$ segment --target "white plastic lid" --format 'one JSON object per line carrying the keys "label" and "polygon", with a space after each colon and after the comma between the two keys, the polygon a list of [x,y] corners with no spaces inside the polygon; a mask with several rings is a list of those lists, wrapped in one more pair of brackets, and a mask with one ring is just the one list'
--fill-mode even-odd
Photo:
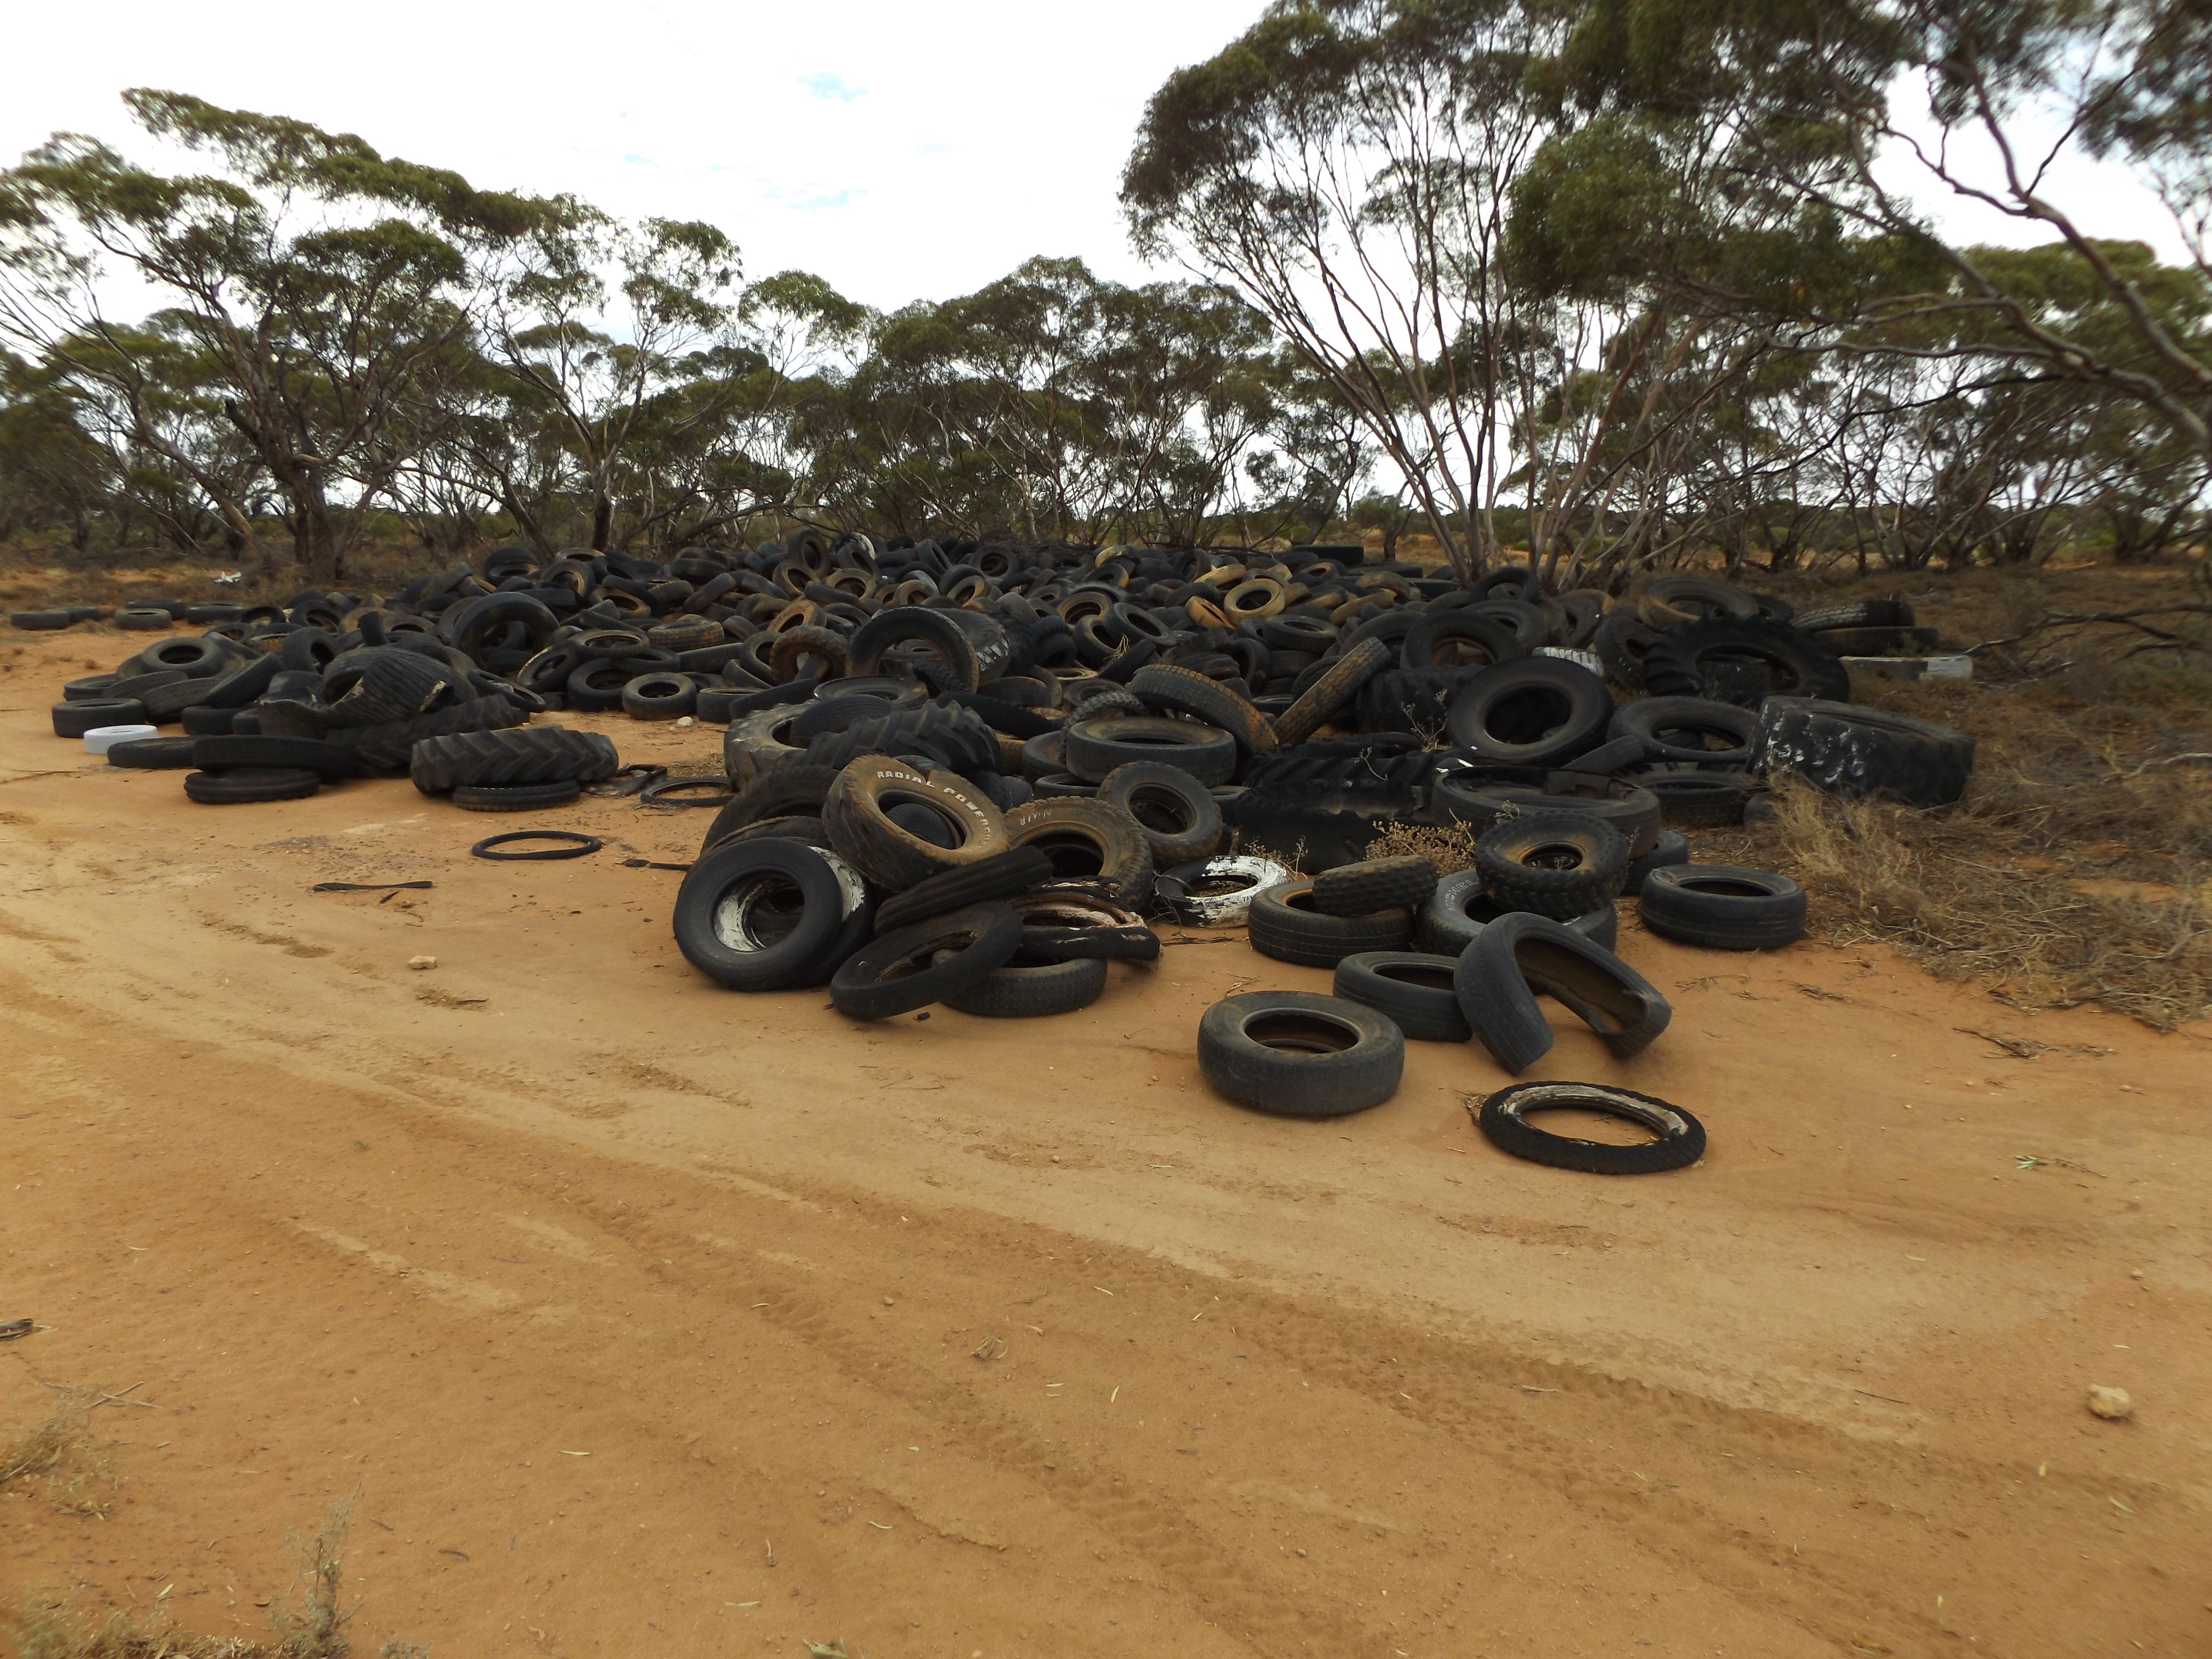
{"label": "white plastic lid", "polygon": [[143,724],[131,724],[91,728],[82,737],[83,746],[91,754],[104,755],[116,744],[155,738],[158,730],[153,726]]}

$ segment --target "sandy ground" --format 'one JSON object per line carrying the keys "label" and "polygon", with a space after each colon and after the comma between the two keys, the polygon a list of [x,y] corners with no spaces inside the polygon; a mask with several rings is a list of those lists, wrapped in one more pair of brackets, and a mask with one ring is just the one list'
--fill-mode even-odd
{"label": "sandy ground", "polygon": [[[117,1484],[106,1520],[64,1514],[35,1481],[0,1496],[0,1590],[150,1611],[208,1633],[261,1634],[293,1580],[288,1541],[349,1495],[356,1652],[396,1635],[447,1655],[794,1654],[836,1638],[858,1656],[2203,1654],[2212,1649],[2208,1040],[2087,1013],[2028,1017],[1873,951],[1700,954],[1624,927],[1623,953],[1677,1000],[1671,1031],[1627,1066],[1566,1024],[1536,1076],[1616,1079],[1689,1105],[1712,1137],[1698,1169],[1643,1181],[1586,1177],[1510,1161],[1479,1137],[1463,1103],[1506,1080],[1478,1048],[1414,1044],[1397,1098],[1351,1121],[1305,1125],[1232,1109],[1206,1090],[1193,1055],[1200,1011],[1233,988],[1328,984],[1209,935],[1118,977],[1092,1010],[1039,1024],[934,1015],[858,1030],[816,993],[741,998],[689,973],[667,927],[677,876],[620,860],[688,858],[705,818],[592,799],[544,817],[608,838],[593,859],[502,866],[465,855],[475,838],[512,826],[374,781],[280,805],[195,807],[171,774],[113,770],[47,730],[60,679],[125,655],[131,636],[17,637],[0,672],[0,1317],[34,1316],[36,1334],[0,1346],[0,1431],[39,1422],[61,1383],[131,1394],[92,1413],[88,1451]],[[717,735],[610,723],[631,758],[708,758]],[[422,878],[429,893],[311,895],[316,881]],[[2107,1425],[2082,1407],[2093,1383],[2130,1389],[2136,1418]],[[2020,1060],[1968,1030],[2050,1045]]]}

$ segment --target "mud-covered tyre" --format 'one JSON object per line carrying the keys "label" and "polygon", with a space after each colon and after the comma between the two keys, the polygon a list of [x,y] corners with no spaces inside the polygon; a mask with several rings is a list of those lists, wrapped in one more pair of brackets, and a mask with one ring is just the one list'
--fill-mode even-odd
{"label": "mud-covered tyre", "polygon": [[1070,773],[1086,782],[1097,783],[1120,767],[1139,761],[1176,766],[1207,787],[1227,782],[1236,771],[1239,758],[1235,739],[1218,727],[1165,717],[1118,714],[1096,718],[1087,717],[1067,726],[1066,751]]}
{"label": "mud-covered tyre", "polygon": [[187,774],[182,783],[187,798],[198,803],[218,805],[262,803],[307,798],[317,793],[324,781],[316,772],[301,768],[242,766],[218,771],[193,771]]}
{"label": "mud-covered tyre", "polygon": [[939,873],[884,901],[877,909],[873,926],[878,933],[886,933],[979,904],[1011,898],[1054,878],[1052,858],[1040,848],[1018,846],[989,858]]}
{"label": "mud-covered tyre", "polygon": [[1312,883],[1312,908],[1325,916],[1357,917],[1399,908],[1417,910],[1426,903],[1437,887],[1439,876],[1431,860],[1416,855],[1366,860],[1337,866],[1316,876]]}
{"label": "mud-covered tyre", "polygon": [[1517,1075],[1553,1048],[1555,1036],[1534,999],[1540,993],[1559,1000],[1588,1024],[1618,1059],[1630,1058],[1657,1038],[1671,1019],[1671,1007],[1656,988],[1617,957],[1556,921],[1530,914],[1511,913],[1488,925],[1461,956],[1455,969],[1455,994],[1475,1036],[1507,1073]]}
{"label": "mud-covered tyre", "polygon": [[1611,903],[1621,890],[1629,856],[1627,844],[1611,825],[1584,814],[1522,813],[1493,827],[1477,839],[1474,861],[1485,890],[1500,906],[1566,922]]}
{"label": "mud-covered tyre", "polygon": [[614,744],[604,735],[550,726],[463,733],[423,739],[412,746],[409,772],[416,787],[424,793],[442,793],[459,787],[505,787],[564,782],[594,782],[614,775],[620,764]]}
{"label": "mud-covered tyre", "polygon": [[1237,1103],[1279,1115],[1311,1119],[1340,1117],[1382,1103],[1395,1095],[1403,1075],[1405,1037],[1396,1024],[1369,1006],[1334,997],[1292,991],[1245,993],[1224,999],[1201,1017],[1197,1045],[1200,1070],[1213,1089]]}
{"label": "mud-covered tyre", "polygon": [[1139,825],[1150,846],[1156,867],[1172,867],[1212,855],[1224,836],[1222,809],[1207,788],[1182,769],[1155,762],[1138,762],[1116,768],[1100,781],[1097,799],[1122,811]]}
{"label": "mud-covered tyre", "polygon": [[1300,965],[1333,968],[1346,957],[1367,951],[1403,950],[1412,939],[1413,911],[1401,908],[1352,917],[1325,915],[1312,907],[1312,881],[1300,879],[1279,884],[1254,896],[1247,918],[1249,941],[1255,950],[1270,957]]}
{"label": "mud-covered tyre", "polygon": [[[1760,696],[1773,695],[1843,701],[1850,696],[1850,675],[1839,659],[1813,638],[1790,626],[1758,618],[1723,617],[1683,624],[1662,635],[1645,653],[1642,668],[1644,688],[1654,696],[1707,698],[1720,701],[1759,702]],[[1764,665],[1769,685],[1758,696],[1747,695],[1718,666],[1747,661]]]}
{"label": "mud-covered tyre", "polygon": [[870,908],[860,876],[834,854],[794,841],[763,838],[723,846],[697,860],[678,889],[673,919],[675,941],[688,962],[714,982],[739,992],[765,992],[820,983],[836,964],[829,958]]}
{"label": "mud-covered tyre", "polygon": [[1389,665],[1395,653],[1381,640],[1369,639],[1352,646],[1334,661],[1272,723],[1279,746],[1285,747],[1302,743],[1353,702],[1370,679]]}
{"label": "mud-covered tyre", "polygon": [[[922,775],[901,761],[868,755],[844,768],[824,800],[822,817],[836,849],[870,880],[891,891],[902,891],[939,872],[1000,854],[1010,848],[1006,818],[986,799]],[[953,844],[941,845],[893,822],[889,813],[900,806],[913,806],[928,813]]]}
{"label": "mud-covered tyre", "polygon": [[1747,767],[1759,726],[1758,714],[1732,704],[1700,697],[1650,697],[1636,699],[1616,710],[1609,726],[1614,738],[1630,738],[1640,742],[1645,761],[1700,765],[1717,769]]}
{"label": "mud-covered tyre", "polygon": [[1454,957],[1413,951],[1373,951],[1346,957],[1335,966],[1334,995],[1364,1005],[1391,1019],[1409,1040],[1462,1043],[1473,1036],[1453,993]]}
{"label": "mud-covered tyre", "polygon": [[1807,924],[1807,895],[1797,881],[1780,874],[1729,866],[1680,866],[1662,867],[1648,874],[1639,900],[1639,915],[1649,930],[1679,942],[1713,949],[1750,951],[1782,948],[1802,937]]}
{"label": "mud-covered tyre", "polygon": [[1071,957],[1063,961],[1028,965],[1011,963],[989,972],[981,981],[963,990],[945,994],[939,1000],[955,1011],[985,1018],[1041,1018],[1076,1011],[1095,1003],[1105,988],[1109,972],[1106,960],[1097,957]]}
{"label": "mud-covered tyre", "polygon": [[1940,724],[1856,705],[1818,700],[1776,697],[1761,706],[1753,767],[1768,775],[1795,774],[1826,792],[1850,798],[1879,795],[1923,809],[1952,804],[1963,798],[1972,770],[1976,746],[1970,734]]}
{"label": "mud-covered tyre", "polygon": [[836,970],[830,981],[831,999],[837,1010],[853,1018],[875,1020],[911,1012],[975,987],[1011,960],[1021,940],[1022,927],[1018,915],[1001,902],[976,906],[882,934],[854,952]]}
{"label": "mud-covered tyre", "polygon": [[[1513,1085],[1488,1096],[1481,1108],[1478,1121],[1483,1134],[1502,1152],[1525,1161],[1589,1174],[1634,1175],[1665,1172],[1693,1165],[1705,1154],[1706,1135],[1701,1122],[1683,1109],[1652,1097],[1607,1085],[1547,1080]],[[1645,1143],[1623,1145],[1562,1135],[1538,1127],[1528,1120],[1531,1113],[1560,1109],[1594,1112],[1633,1122],[1650,1131],[1656,1139]]]}
{"label": "mud-covered tyre", "polygon": [[1010,846],[1037,848],[1050,858],[1056,878],[1096,881],[1118,903],[1137,909],[1150,902],[1156,868],[1149,842],[1137,821],[1106,801],[1079,799],[1037,799],[1006,815],[1005,822]]}
{"label": "mud-covered tyre", "polygon": [[1534,657],[1505,664],[1478,675],[1452,700],[1446,720],[1452,743],[1489,763],[1552,767],[1565,764],[1602,743],[1614,712],[1612,696],[1600,676],[1572,662],[1553,657]]}

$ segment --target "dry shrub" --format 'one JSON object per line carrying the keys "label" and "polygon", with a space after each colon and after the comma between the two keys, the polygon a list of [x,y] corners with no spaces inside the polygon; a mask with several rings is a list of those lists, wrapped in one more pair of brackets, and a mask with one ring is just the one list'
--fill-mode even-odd
{"label": "dry shrub", "polygon": [[1442,876],[1474,866],[1477,832],[1466,825],[1439,827],[1401,823],[1391,824],[1382,834],[1370,842],[1364,854],[1370,859],[1405,856],[1428,857]]}

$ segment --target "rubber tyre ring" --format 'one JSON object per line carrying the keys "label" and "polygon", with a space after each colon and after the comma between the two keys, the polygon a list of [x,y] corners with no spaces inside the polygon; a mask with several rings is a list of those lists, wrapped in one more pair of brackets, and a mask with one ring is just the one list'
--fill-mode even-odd
{"label": "rubber tyre ring", "polygon": [[52,707],[52,730],[58,737],[80,738],[89,731],[106,726],[155,724],[142,702],[137,699],[102,698],[57,703]]}
{"label": "rubber tyre ring", "polygon": [[1008,965],[994,970],[977,984],[962,991],[948,993],[940,999],[946,1006],[970,1015],[988,1018],[1036,1018],[1078,1011],[1097,1000],[1107,983],[1108,966],[1103,957],[1072,957],[1062,961],[1031,965]]}
{"label": "rubber tyre ring", "polygon": [[457,807],[473,811],[503,811],[539,810],[568,805],[580,798],[582,787],[576,781],[505,786],[459,786],[453,792],[452,801]]}
{"label": "rubber tyre ring", "polygon": [[1336,966],[1334,989],[1335,996],[1363,1004],[1391,1019],[1409,1040],[1449,1042],[1466,1042],[1474,1035],[1457,1004],[1453,989],[1454,957],[1410,951],[1374,951],[1344,957]]}
{"label": "rubber tyre ring", "polygon": [[[1502,665],[1527,658],[1529,645],[1504,617],[1486,614],[1469,605],[1427,614],[1407,632],[1399,651],[1399,666],[1407,670],[1456,667],[1484,668]],[[1475,661],[1438,660],[1442,648],[1452,645],[1477,647],[1475,653],[1454,652],[1453,656],[1475,655]]]}
{"label": "rubber tyre ring", "polygon": [[1228,733],[1237,747],[1240,761],[1253,755],[1273,753],[1279,746],[1279,739],[1267,718],[1244,696],[1204,675],[1182,666],[1155,665],[1139,669],[1129,682],[1130,690],[1150,706],[1179,714]]}
{"label": "rubber tyre ring", "polygon": [[1353,702],[1370,679],[1389,665],[1395,654],[1388,644],[1370,637],[1348,647],[1341,657],[1328,665],[1273,724],[1279,744],[1284,748],[1302,743]]}
{"label": "rubber tyre ring", "polygon": [[[1455,959],[1478,937],[1484,927],[1512,912],[1490,897],[1483,889],[1481,872],[1471,868],[1444,876],[1417,919],[1413,945],[1417,951]],[[1618,911],[1609,902],[1567,921],[1571,928],[1607,950],[1614,949],[1618,936]]]}
{"label": "rubber tyre ring", "polygon": [[1318,1120],[1340,1117],[1381,1104],[1395,1095],[1403,1076],[1405,1036],[1394,1023],[1368,1006],[1331,996],[1279,991],[1248,993],[1226,998],[1206,1011],[1199,1027],[1197,1047],[1200,1070],[1214,1090],[1237,1103],[1279,1115]]}
{"label": "rubber tyre ring", "polygon": [[1534,999],[1538,993],[1552,996],[1589,1024],[1617,1058],[1627,1059],[1650,1045],[1668,1025],[1672,1009],[1658,990],[1617,957],[1554,920],[1514,912],[1489,925],[1460,957],[1455,970],[1455,993],[1476,1037],[1509,1073],[1518,1075],[1552,1048],[1555,1036]]}
{"label": "rubber tyre ring", "polygon": [[1690,865],[1693,860],[1687,839],[1678,830],[1663,830],[1651,851],[1631,860],[1622,890],[1623,897],[1639,896],[1650,873],[1659,868]]}
{"label": "rubber tyre ring", "polygon": [[[1610,1085],[1569,1082],[1534,1082],[1510,1086],[1486,1098],[1478,1118],[1482,1133],[1499,1150],[1524,1161],[1589,1174],[1632,1175],[1659,1173],[1695,1165],[1705,1155],[1707,1137],[1701,1123],[1687,1111],[1657,1098]],[[1593,1111],[1635,1122],[1652,1130],[1658,1138],[1649,1143],[1624,1146],[1560,1135],[1537,1127],[1527,1121],[1527,1112],[1564,1108]]]}
{"label": "rubber tyre ring", "polygon": [[1540,657],[1508,663],[1477,676],[1450,702],[1446,724],[1452,743],[1488,763],[1551,767],[1566,763],[1601,744],[1613,715],[1613,702],[1601,678],[1584,667],[1558,658]]}
{"label": "rubber tyre ring", "polygon": [[883,675],[890,653],[900,647],[925,647],[953,684],[973,692],[982,681],[982,666],[969,636],[945,611],[898,605],[884,608],[855,631],[848,645],[849,673],[857,676]]}
{"label": "rubber tyre ring", "polygon": [[1753,781],[1742,774],[1729,772],[1675,771],[1639,774],[1636,782],[1659,799],[1663,823],[1674,828],[1730,827],[1742,823],[1745,806],[1756,790]]}
{"label": "rubber tyre ring", "polygon": [[1644,686],[1655,696],[1710,697],[1723,687],[1709,662],[1755,658],[1778,672],[1768,695],[1849,701],[1850,676],[1838,658],[1809,636],[1788,625],[1761,619],[1718,618],[1687,623],[1663,634],[1645,654],[1643,667]]}
{"label": "rubber tyre ring", "polygon": [[1500,906],[1566,922],[1612,903],[1624,883],[1629,856],[1627,844],[1610,824],[1584,814],[1522,812],[1487,830],[1477,840],[1474,861],[1485,890]]}
{"label": "rubber tyre ring", "polygon": [[1413,911],[1397,908],[1364,916],[1346,917],[1324,915],[1312,908],[1310,880],[1293,880],[1264,890],[1253,897],[1247,918],[1249,942],[1261,954],[1299,965],[1333,968],[1346,957],[1367,951],[1404,950],[1411,941]]}
{"label": "rubber tyre ring", "polygon": [[879,934],[986,902],[1013,897],[1054,878],[1053,860],[1041,848],[1020,845],[1005,853],[934,875],[884,902],[875,913],[874,929]]}
{"label": "rubber tyre ring", "polygon": [[243,766],[220,771],[191,771],[183,779],[186,797],[198,803],[214,805],[244,804],[302,799],[316,794],[324,780],[314,771],[303,769],[275,767]]}
{"label": "rubber tyre ring", "polygon": [[307,769],[328,782],[359,776],[361,768],[356,753],[345,745],[306,738],[231,734],[194,738],[194,764],[213,771],[234,768]]}
{"label": "rubber tyre ring", "polygon": [[1363,860],[1328,870],[1313,878],[1312,907],[1323,915],[1354,918],[1398,907],[1417,910],[1427,902],[1437,886],[1438,875],[1433,862],[1425,857],[1413,855]]}
{"label": "rubber tyre ring", "polygon": [[197,765],[193,754],[194,742],[191,736],[134,739],[114,744],[107,751],[106,760],[111,766],[135,769],[188,769]]}
{"label": "rubber tyre ring", "polygon": [[[858,1019],[881,1019],[911,1012],[973,988],[1011,960],[1021,940],[1022,927],[1018,915],[1003,903],[976,906],[881,935],[851,956],[837,969],[830,982],[833,1004],[840,1012]],[[904,973],[899,970],[914,963],[921,964]]]}
{"label": "rubber tyre ring", "polygon": [[677,720],[693,712],[698,694],[698,684],[686,673],[669,672],[658,672],[638,676],[626,683],[620,692],[621,710],[634,720],[655,721]]}
{"label": "rubber tyre ring", "polygon": [[1226,834],[1221,808],[1210,792],[1183,769],[1156,762],[1136,762],[1114,769],[1097,786],[1097,799],[1119,810],[1139,825],[1150,846],[1156,867],[1170,867],[1212,856]]}
{"label": "rubber tyre ring", "polygon": [[1036,847],[1048,854],[1057,878],[1091,880],[1102,884],[1116,902],[1137,909],[1150,902],[1156,875],[1152,848],[1140,824],[1127,813],[1101,799],[1063,799],[1034,801],[1005,816],[1010,846]]}
{"label": "rubber tyre ring", "polygon": [[[1735,705],[1703,697],[1650,697],[1637,699],[1621,707],[1613,716],[1609,730],[1615,739],[1632,738],[1641,742],[1645,760],[1724,769],[1748,767],[1759,723],[1758,714]],[[1712,738],[1723,740],[1720,747],[1708,746]]]}
{"label": "rubber tyre ring", "polygon": [[[818,983],[836,964],[826,960],[848,933],[848,923],[870,911],[860,877],[834,855],[793,841],[764,838],[726,845],[697,860],[679,887],[673,914],[674,939],[688,963],[725,988],[749,992],[773,991]],[[770,933],[760,912],[764,901],[779,892],[797,895],[799,916],[786,927]]]}
{"label": "rubber tyre ring", "polygon": [[1235,738],[1218,728],[1187,720],[1152,716],[1112,715],[1097,718],[1086,717],[1067,726],[1066,752],[1071,775],[1094,784],[1121,767],[1139,761],[1176,766],[1207,787],[1227,782],[1236,773],[1239,757]]}
{"label": "rubber tyre ring", "polygon": [[[823,802],[822,817],[837,852],[872,882],[892,891],[901,891],[944,871],[994,856],[1011,848],[1006,819],[988,802],[921,774],[902,761],[869,755],[844,768]],[[889,808],[909,801],[928,809],[959,842],[954,848],[942,848],[891,823]]]}
{"label": "rubber tyre ring", "polygon": [[1786,876],[1730,866],[1677,866],[1656,870],[1647,878],[1639,901],[1639,915],[1648,929],[1679,942],[1714,949],[1747,951],[1782,948],[1802,937],[1806,927],[1808,901],[1804,888]]}
{"label": "rubber tyre ring", "polygon": [[1637,611],[1641,620],[1649,626],[1664,631],[1697,621],[1716,618],[1750,619],[1761,614],[1757,597],[1734,585],[1710,579],[1685,576],[1662,576],[1650,581],[1638,599]]}

